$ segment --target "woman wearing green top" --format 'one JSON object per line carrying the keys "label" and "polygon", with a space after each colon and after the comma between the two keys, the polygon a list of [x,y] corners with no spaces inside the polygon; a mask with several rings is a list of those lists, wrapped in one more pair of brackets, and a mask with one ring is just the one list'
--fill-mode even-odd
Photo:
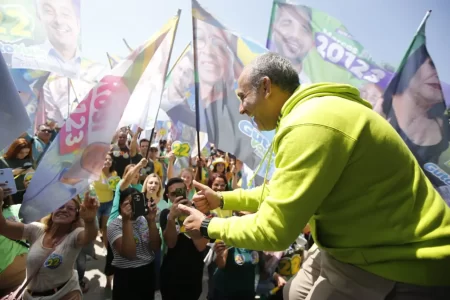
{"label": "woman wearing green top", "polygon": [[[26,264],[28,249],[27,245],[24,242],[12,240],[0,235],[0,297],[4,296],[13,291],[24,281],[26,273]],[[20,204],[14,205],[11,196],[7,196],[2,206],[2,213],[5,219],[9,221],[20,222],[19,217]]]}

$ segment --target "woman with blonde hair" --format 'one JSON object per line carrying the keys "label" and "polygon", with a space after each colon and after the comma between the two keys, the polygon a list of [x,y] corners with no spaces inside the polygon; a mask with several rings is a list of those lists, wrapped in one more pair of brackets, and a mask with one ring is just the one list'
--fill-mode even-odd
{"label": "woman with blonde hair", "polygon": [[[161,211],[169,207],[168,203],[165,200],[161,201],[162,197],[163,188],[161,179],[156,173],[152,173],[147,176],[143,184],[142,191],[146,197],[147,201],[153,200],[155,204],[157,209],[156,216],[156,222],[158,230],[160,230],[160,224],[159,220]],[[155,264],[156,286],[156,290],[159,290],[159,274],[161,263],[161,251],[165,252],[164,251],[166,245],[162,242],[160,251],[155,251]],[[160,237],[162,234],[160,231]]]}
{"label": "woman with blonde hair", "polygon": [[[82,299],[77,273],[74,269],[74,264],[82,247],[95,240],[98,232],[96,224],[96,216],[98,205],[94,198],[89,197],[89,193],[85,193],[85,202],[81,205],[78,197],[72,199],[46,217],[42,219],[42,223],[35,222],[28,224],[16,222],[10,222],[0,215],[0,234],[10,239],[18,240],[23,239],[28,240],[31,244],[27,261],[27,285],[22,299],[29,300],[35,299],[50,300],[63,300]],[[3,185],[0,189],[0,204],[2,204],[4,197],[12,192]]]}

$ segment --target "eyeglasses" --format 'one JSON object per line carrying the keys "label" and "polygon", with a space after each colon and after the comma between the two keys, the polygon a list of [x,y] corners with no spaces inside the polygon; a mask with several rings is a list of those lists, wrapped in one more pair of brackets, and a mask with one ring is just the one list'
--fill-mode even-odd
{"label": "eyeglasses", "polygon": [[47,133],[51,133],[51,130],[45,129],[39,131],[42,131],[40,132]]}

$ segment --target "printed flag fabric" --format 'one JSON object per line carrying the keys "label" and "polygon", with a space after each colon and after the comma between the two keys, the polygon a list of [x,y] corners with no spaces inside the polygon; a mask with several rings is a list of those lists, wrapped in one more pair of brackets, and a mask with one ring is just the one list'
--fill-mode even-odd
{"label": "printed flag fabric", "polygon": [[441,85],[436,68],[427,50],[425,32],[426,20],[430,14],[427,14],[403,59],[399,68],[386,90],[384,94],[380,113],[387,118],[391,124],[398,132],[410,149],[424,170],[428,177],[450,206],[450,180],[449,119],[446,113],[446,107]]}
{"label": "printed flag fabric", "polygon": [[[177,60],[167,77],[161,103],[161,108],[171,120],[170,122],[161,122],[161,128],[157,131],[159,136],[163,136],[167,133],[172,142],[172,149],[177,158],[176,164],[181,168],[186,168],[189,164],[189,157],[198,156],[197,137],[195,118],[196,109],[195,106],[195,92],[194,69],[192,48],[189,43],[185,49]],[[208,141],[206,130],[200,131],[200,149],[204,149]]]}
{"label": "printed flag fabric", "polygon": [[[221,150],[231,153],[246,164],[252,169],[256,169],[264,157],[271,144],[273,133],[262,133],[258,131],[249,117],[239,114],[239,106],[240,102],[236,96],[237,80],[244,66],[258,55],[267,52],[267,49],[248,39],[242,37],[236,33],[228,30],[222,25],[209,13],[202,8],[197,2],[192,0],[193,10],[194,50],[197,54],[197,59],[195,67],[196,75],[196,87],[199,91],[199,114],[202,125],[200,129],[208,134],[208,140]],[[264,176],[265,172],[265,164],[258,174]]]}
{"label": "printed flag fabric", "polygon": [[[359,89],[363,98],[370,102],[377,111],[385,90],[395,73],[386,69],[394,68],[385,68],[376,63],[366,49],[355,39],[342,22],[324,12],[307,6],[290,3],[293,1],[275,0],[273,4],[267,44],[269,50],[280,54],[290,60],[298,72],[301,83],[332,82],[351,84]],[[441,83],[445,94],[450,97],[450,85]]]}
{"label": "printed flag fabric", "polygon": [[110,142],[125,108],[138,82],[156,51],[163,41],[168,32],[173,29],[178,20],[178,16],[173,18],[156,34],[147,42],[135,50],[124,60],[111,71],[109,75],[104,76],[70,115],[44,156],[24,196],[21,211],[25,223],[32,222],[45,216],[88,188],[91,181],[98,179],[101,172],[106,154],[110,148]]}
{"label": "printed flag fabric", "polygon": [[3,149],[29,128],[31,124],[24,106],[20,98],[11,76],[8,70],[7,65],[2,55],[0,55],[0,88],[1,92],[0,101],[0,149]]}
{"label": "printed flag fabric", "polygon": [[80,0],[0,0],[0,14],[1,18],[0,35],[0,50],[4,55],[8,65],[13,68],[43,70],[52,72],[72,78],[78,78],[81,65],[81,25]]}
{"label": "printed flag fabric", "polygon": [[150,130],[154,128],[160,104],[172,48],[176,32],[176,26],[167,34],[145,71],[142,75],[133,93],[118,125],[118,129],[126,126],[139,127],[145,130]]}
{"label": "printed flag fabric", "polygon": [[370,55],[364,48],[350,33],[340,21],[323,12],[307,6],[290,4],[277,0],[273,4],[272,13],[267,43],[267,48],[271,51],[279,53],[291,61],[298,72],[301,83],[333,82],[350,84],[360,89],[362,96],[374,106],[382,96],[384,90],[391,79],[393,74],[380,67],[372,60]]}
{"label": "printed flag fabric", "polygon": [[39,97],[43,92],[43,87],[48,78],[50,73],[46,71],[42,71],[27,69],[9,69],[10,73],[13,79],[22,102],[26,109],[31,125],[27,130],[28,135],[34,135],[38,126],[44,122],[40,122],[41,118],[41,114],[42,107],[40,106]]}
{"label": "printed flag fabric", "polygon": [[80,102],[98,82],[100,78],[104,76],[107,70],[104,65],[85,59],[83,58],[80,73],[79,79],[72,79],[53,73],[49,77],[43,87],[43,96],[44,102],[43,104],[45,119],[57,123],[60,128],[68,116],[77,106]]}

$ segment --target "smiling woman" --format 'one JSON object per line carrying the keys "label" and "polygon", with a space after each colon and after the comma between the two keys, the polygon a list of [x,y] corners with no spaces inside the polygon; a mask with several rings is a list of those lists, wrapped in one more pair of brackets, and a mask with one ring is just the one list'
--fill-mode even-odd
{"label": "smiling woman", "polygon": [[[36,299],[44,297],[49,300],[55,299],[81,299],[81,293],[77,274],[73,268],[76,259],[82,247],[88,244],[97,237],[97,228],[95,221],[98,206],[96,200],[87,193],[85,197],[85,201],[81,206],[78,197],[71,200],[53,212],[39,223],[24,224],[17,222],[10,222],[0,215],[0,234],[10,239],[17,240],[21,239],[30,241],[31,245],[27,261],[27,283],[26,290],[23,296],[27,300]],[[0,186],[0,205],[9,191]],[[38,272],[40,276],[35,276]]]}

